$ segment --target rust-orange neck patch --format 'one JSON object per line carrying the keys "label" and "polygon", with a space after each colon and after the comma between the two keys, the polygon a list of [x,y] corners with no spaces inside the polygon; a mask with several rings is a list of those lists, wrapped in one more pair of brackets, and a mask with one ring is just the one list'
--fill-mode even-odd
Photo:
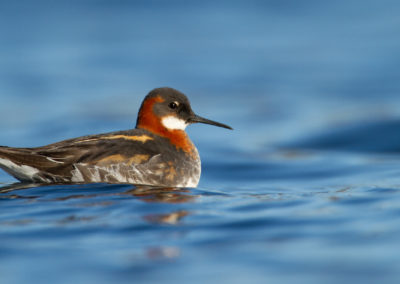
{"label": "rust-orange neck patch", "polygon": [[185,131],[181,130],[170,130],[165,127],[161,122],[161,118],[154,114],[153,108],[156,103],[165,102],[161,96],[157,96],[152,98],[146,99],[143,103],[138,115],[137,128],[145,129],[155,134],[169,139],[172,144],[186,152],[190,153],[194,151],[194,146]]}

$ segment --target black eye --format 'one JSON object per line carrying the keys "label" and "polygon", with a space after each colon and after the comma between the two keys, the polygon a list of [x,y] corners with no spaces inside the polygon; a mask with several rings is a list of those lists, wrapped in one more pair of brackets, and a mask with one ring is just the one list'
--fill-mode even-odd
{"label": "black eye", "polygon": [[168,106],[172,109],[176,109],[178,106],[179,105],[175,102],[171,102],[171,104],[170,102]]}

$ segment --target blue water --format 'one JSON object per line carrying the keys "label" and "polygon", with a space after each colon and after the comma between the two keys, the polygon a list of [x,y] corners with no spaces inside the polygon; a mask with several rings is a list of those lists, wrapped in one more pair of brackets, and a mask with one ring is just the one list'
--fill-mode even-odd
{"label": "blue water", "polygon": [[142,98],[150,89],[161,86],[171,86],[187,94],[197,114],[234,126],[234,131],[203,125],[191,125],[188,130],[202,157],[203,172],[197,189],[156,189],[104,184],[31,186],[19,184],[5,173],[0,172],[0,283],[250,283],[397,283],[400,275],[400,5],[398,1],[347,0],[331,1],[109,1],[79,0],[73,1],[0,1],[0,145],[34,147],[77,136],[133,128]]}

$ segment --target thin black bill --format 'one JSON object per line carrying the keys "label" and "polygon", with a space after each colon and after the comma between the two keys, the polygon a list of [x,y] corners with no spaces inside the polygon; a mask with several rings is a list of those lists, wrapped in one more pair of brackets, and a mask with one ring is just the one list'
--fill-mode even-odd
{"label": "thin black bill", "polygon": [[207,119],[196,115],[192,117],[189,120],[190,123],[202,123],[216,126],[233,130],[230,126],[214,121]]}

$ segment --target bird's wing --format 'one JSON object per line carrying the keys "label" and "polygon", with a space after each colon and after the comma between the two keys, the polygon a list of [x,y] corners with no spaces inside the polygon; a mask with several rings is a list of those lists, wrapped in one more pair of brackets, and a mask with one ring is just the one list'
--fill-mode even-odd
{"label": "bird's wing", "polygon": [[77,138],[63,141],[41,147],[33,148],[22,148],[0,147],[0,166],[18,179],[23,180],[31,180],[33,171],[43,179],[49,179],[52,181],[68,181],[72,176],[76,165],[105,165],[110,162],[127,163],[134,165],[150,162],[151,158],[159,154],[159,153],[147,144],[152,142],[153,138],[142,133],[137,133],[132,132],[117,132],[106,134],[87,136]]}

